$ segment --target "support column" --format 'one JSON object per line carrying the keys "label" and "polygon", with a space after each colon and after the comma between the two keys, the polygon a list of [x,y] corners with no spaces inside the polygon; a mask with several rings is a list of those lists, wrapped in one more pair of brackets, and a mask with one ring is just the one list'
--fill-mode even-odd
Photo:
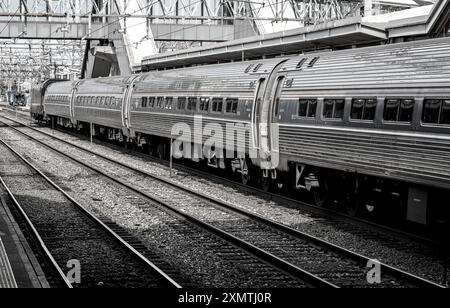
{"label": "support column", "polygon": [[372,16],[372,8],[373,4],[372,0],[364,0],[364,16]]}

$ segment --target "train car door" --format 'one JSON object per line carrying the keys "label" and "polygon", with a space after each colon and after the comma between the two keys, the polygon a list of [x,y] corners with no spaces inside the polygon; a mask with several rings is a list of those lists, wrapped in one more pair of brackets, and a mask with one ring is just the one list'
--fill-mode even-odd
{"label": "train car door", "polygon": [[271,138],[272,133],[271,131],[272,113],[275,96],[277,91],[276,89],[282,84],[282,80],[278,79],[279,75],[277,74],[285,60],[283,60],[276,65],[270,74],[268,79],[260,79],[256,92],[252,115],[252,128],[253,150],[258,152],[257,164],[263,169],[272,169],[273,167],[271,160]]}
{"label": "train car door", "polygon": [[266,78],[260,78],[258,82],[255,94],[254,102],[253,107],[251,119],[252,127],[251,126],[252,132],[252,144],[253,150],[258,150],[260,146],[260,142],[259,138],[260,132],[260,124],[261,120],[260,117],[263,97],[264,95],[264,90],[266,82]]}
{"label": "train car door", "polygon": [[78,81],[77,81],[72,84],[73,85],[69,102],[69,112],[71,123],[76,126],[76,122],[74,109],[76,92],[78,91],[78,87],[82,82],[82,80]]}
{"label": "train car door", "polygon": [[124,95],[122,102],[122,123],[123,129],[122,127],[123,134],[127,136],[131,136],[135,134],[131,131],[131,121],[130,117],[131,109],[131,101],[133,90],[136,84],[136,83],[139,79],[139,75],[135,75],[137,76],[131,76],[129,80],[125,90]]}
{"label": "train car door", "polygon": [[271,106],[270,104],[268,123],[270,130],[269,129],[268,139],[269,137],[268,144],[270,145],[271,159],[271,167],[275,169],[278,165],[279,159],[279,137],[278,124],[279,120],[280,98],[283,84],[284,84],[286,77],[285,75],[278,75],[276,81],[274,85],[273,95],[271,99]]}

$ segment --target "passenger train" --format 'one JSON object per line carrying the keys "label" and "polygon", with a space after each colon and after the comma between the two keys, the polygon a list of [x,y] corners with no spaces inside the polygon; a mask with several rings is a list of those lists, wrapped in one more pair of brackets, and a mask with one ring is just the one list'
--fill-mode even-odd
{"label": "passenger train", "polygon": [[[204,129],[213,125],[232,126],[234,130],[221,135],[223,146],[211,146],[207,156],[191,155],[192,159],[215,168],[231,170],[245,182],[267,189],[292,189],[309,192],[319,206],[341,202],[349,214],[382,212],[424,225],[447,219],[450,193],[450,37],[426,40],[346,50],[302,54],[297,56],[209,65],[151,72],[135,75],[59,82],[49,81],[33,90],[31,112],[35,119],[50,121],[63,126],[87,131],[93,122],[95,135],[135,145],[161,157],[168,157],[174,126],[179,123],[190,129],[192,140],[183,142],[176,148],[184,154],[200,153],[208,137]],[[232,138],[242,133],[249,138]],[[235,140],[231,146],[226,140]]]}

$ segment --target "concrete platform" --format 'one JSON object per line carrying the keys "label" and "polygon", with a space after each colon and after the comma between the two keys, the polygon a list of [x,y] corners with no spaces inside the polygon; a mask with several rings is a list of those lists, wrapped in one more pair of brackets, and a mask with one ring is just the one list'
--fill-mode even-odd
{"label": "concrete platform", "polygon": [[19,227],[5,203],[2,196],[0,199],[0,288],[50,288],[40,265],[27,242]]}

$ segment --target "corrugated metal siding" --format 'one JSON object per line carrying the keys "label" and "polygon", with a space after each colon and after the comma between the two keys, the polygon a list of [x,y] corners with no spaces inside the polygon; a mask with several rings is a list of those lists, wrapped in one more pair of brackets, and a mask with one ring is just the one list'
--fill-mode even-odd
{"label": "corrugated metal siding", "polygon": [[[296,92],[300,94],[304,91],[318,90],[343,89],[353,90],[362,89],[423,88],[429,87],[450,88],[450,39],[446,38],[430,41],[423,41],[411,43],[387,45],[380,47],[374,47],[301,56],[287,61],[282,70],[288,71],[288,78],[294,78],[291,88],[285,88],[287,92]],[[303,57],[309,57],[301,69],[294,68]],[[320,57],[312,67],[307,67],[308,62],[314,57]]]}
{"label": "corrugated metal siding", "polygon": [[70,118],[70,111],[69,104],[63,104],[49,103],[45,103],[45,113],[48,115],[53,115],[68,118]]}
{"label": "corrugated metal siding", "polygon": [[75,106],[75,117],[78,121],[87,122],[114,128],[122,128],[122,113],[121,108],[117,109],[96,108],[92,107],[85,107]]}
{"label": "corrugated metal siding", "polygon": [[66,82],[59,82],[51,84],[47,89],[45,96],[44,105],[44,110],[47,115],[53,115],[62,117],[66,118],[70,118],[70,114],[69,101],[64,101],[48,103],[46,98],[51,95],[61,95],[70,96],[72,91],[72,87],[73,81],[68,81]]}
{"label": "corrugated metal siding", "polygon": [[290,161],[307,162],[313,165],[320,166],[335,167],[346,170],[366,174],[377,174],[420,183],[433,183],[448,188],[450,184],[450,138],[438,135],[391,132],[383,132],[371,130],[338,128],[326,128],[317,126],[295,125],[280,125],[279,147],[281,155],[289,157]]}
{"label": "corrugated metal siding", "polygon": [[89,79],[81,82],[77,89],[77,94],[87,94],[100,96],[101,95],[123,94],[126,88],[128,77],[110,77],[106,78],[101,78]]}
{"label": "corrugated metal siding", "polygon": [[[174,114],[153,113],[147,112],[135,112],[131,111],[131,126],[138,132],[169,138],[171,137],[171,129],[178,123],[184,123],[190,126],[193,140],[194,140],[194,116],[182,116]],[[202,118],[202,122],[203,128],[210,123],[219,124],[225,131],[226,124],[228,123],[232,124],[235,123],[250,124],[248,122],[218,119],[217,120],[209,118]],[[248,125],[246,126],[237,126],[239,134],[245,134],[249,135]],[[240,148],[245,146],[246,151],[248,148],[248,138],[246,138],[245,144],[239,144]],[[211,136],[203,136],[203,142],[207,140]],[[199,139],[201,134],[196,134]],[[232,134],[232,132],[227,132],[228,134]],[[223,138],[226,138],[225,133]],[[224,139],[224,145],[226,140]]]}
{"label": "corrugated metal siding", "polygon": [[[233,93],[246,91],[253,92],[255,88],[257,80],[263,76],[267,76],[282,59],[269,59],[264,60],[245,62],[237,62],[224,64],[200,66],[198,67],[173,70],[161,71],[145,74],[143,80],[136,85],[134,93],[153,92],[168,92],[172,93],[181,92],[188,92],[199,93],[204,91],[227,95],[233,94]],[[262,64],[255,73],[253,71],[258,64]],[[245,72],[249,65],[253,65],[251,69],[246,73]]]}
{"label": "corrugated metal siding", "polygon": [[[433,40],[316,54],[301,56],[286,62],[282,70],[287,73],[287,79],[292,79],[292,84],[289,88],[284,85],[281,97],[292,101],[289,110],[295,114],[298,99],[306,96],[319,97],[362,97],[385,97],[394,96],[417,97],[450,96],[450,38]],[[386,177],[447,188],[450,188],[450,137],[448,133],[429,133],[412,130],[412,125],[407,125],[402,129],[393,130],[388,127],[358,128],[350,122],[344,121],[339,124],[327,125],[323,123],[308,124],[303,120],[293,118],[291,113],[282,116],[279,139],[280,154],[284,159],[323,167]],[[303,56],[308,58],[301,70],[294,68]],[[306,66],[313,57],[320,57],[312,67]]]}

